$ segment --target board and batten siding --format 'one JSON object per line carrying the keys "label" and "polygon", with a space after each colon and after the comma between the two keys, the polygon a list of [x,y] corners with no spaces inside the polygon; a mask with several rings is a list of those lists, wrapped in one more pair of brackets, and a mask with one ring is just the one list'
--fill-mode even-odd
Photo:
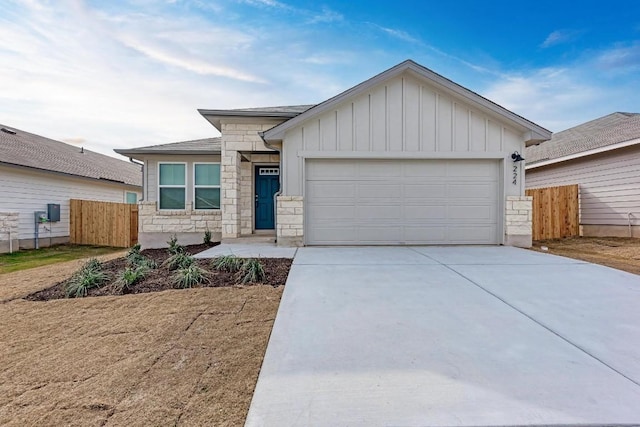
{"label": "board and batten siding", "polygon": [[220,155],[169,155],[156,155],[144,157],[145,169],[145,201],[152,202],[157,202],[158,184],[158,163],[187,163],[186,198],[186,203],[188,207],[193,201],[193,163],[220,163]]}
{"label": "board and batten siding", "polygon": [[[484,158],[507,159],[513,151],[524,152],[524,136],[502,122],[498,118],[480,111],[465,101],[438,89],[430,82],[406,73],[390,79],[329,111],[312,118],[289,130],[285,134],[282,154],[284,195],[301,196],[304,190],[304,157],[309,153],[331,153],[335,156],[371,158],[371,153],[390,154],[404,153],[407,159],[414,152],[417,158],[429,158],[431,152],[434,158]],[[519,178],[517,185],[505,185],[505,195],[520,195],[525,192]],[[505,182],[509,179],[511,171],[504,170]]]}
{"label": "board and batten siding", "polygon": [[47,211],[47,203],[60,204],[60,222],[48,223],[45,227],[50,228],[51,234],[41,226],[40,238],[53,238],[69,236],[69,219],[70,199],[77,199],[116,202],[122,203],[126,202],[126,192],[135,192],[139,200],[142,193],[134,188],[116,184],[104,183],[94,180],[78,178],[57,174],[19,168],[0,166],[0,212],[19,212],[19,239],[34,239],[34,211]]}
{"label": "board and batten siding", "polygon": [[539,188],[575,184],[579,184],[580,216],[580,223],[584,225],[628,225],[628,212],[632,213],[634,218],[640,218],[640,147],[636,146],[564,162],[553,165],[526,170],[526,188]]}

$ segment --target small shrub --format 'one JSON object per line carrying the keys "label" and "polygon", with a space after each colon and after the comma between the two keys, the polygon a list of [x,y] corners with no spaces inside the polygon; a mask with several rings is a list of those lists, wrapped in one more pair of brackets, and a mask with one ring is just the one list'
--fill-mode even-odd
{"label": "small shrub", "polygon": [[241,278],[241,283],[258,283],[263,281],[265,277],[264,267],[262,265],[259,260],[251,258],[250,259],[246,259],[242,265],[239,275]]}
{"label": "small shrub", "polygon": [[209,281],[207,277],[207,272],[196,264],[194,263],[185,268],[178,269],[173,276],[173,282],[175,287],[184,289],[185,288],[190,288],[196,285],[204,283]]}
{"label": "small shrub", "polygon": [[144,279],[147,275],[149,271],[148,267],[140,266],[136,268],[127,267],[121,274],[117,281],[116,286],[118,291],[121,292],[126,289],[127,290],[137,283]]}
{"label": "small shrub", "polygon": [[194,263],[194,258],[187,254],[180,252],[174,254],[164,261],[163,266],[167,267],[170,270],[175,270],[182,269],[186,268],[190,266]]}
{"label": "small shrub", "polygon": [[65,285],[65,295],[68,297],[85,297],[90,289],[97,287],[108,281],[109,277],[106,273],[102,271],[102,264],[97,259],[93,258],[88,261],[69,279]]}
{"label": "small shrub", "polygon": [[185,249],[182,245],[178,244],[177,234],[174,234],[167,243],[168,243],[169,247],[168,248],[168,252],[173,255],[180,253],[184,253]]}
{"label": "small shrub", "polygon": [[238,272],[243,267],[244,260],[233,255],[225,255],[214,258],[211,263],[212,268],[219,271],[223,271],[233,273]]}
{"label": "small shrub", "polygon": [[137,244],[131,248],[128,252],[126,256],[127,264],[131,266],[136,266],[140,264],[145,258],[141,253],[140,248],[141,250],[141,248],[140,244]]}
{"label": "small shrub", "polygon": [[204,234],[204,239],[203,237],[204,244],[209,245],[211,244],[212,235],[211,231],[207,229]]}
{"label": "small shrub", "polygon": [[156,262],[152,259],[145,257],[144,257],[138,262],[138,267],[142,267],[147,269],[149,270],[156,269],[158,266]]}

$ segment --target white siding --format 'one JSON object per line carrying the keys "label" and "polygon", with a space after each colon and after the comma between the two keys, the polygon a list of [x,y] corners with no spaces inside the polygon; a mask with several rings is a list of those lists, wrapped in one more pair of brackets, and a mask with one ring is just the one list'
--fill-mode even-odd
{"label": "white siding", "polygon": [[[133,188],[115,184],[103,183],[87,179],[68,177],[62,175],[44,172],[33,171],[25,169],[0,166],[0,212],[19,212],[19,239],[26,239],[34,238],[34,211],[46,211],[48,203],[60,204],[60,222],[47,224],[47,228],[51,228],[51,237],[64,237],[69,236],[69,199],[95,200],[124,203],[126,199],[126,192],[136,192],[139,200],[142,194]],[[49,232],[41,228],[41,237],[49,237]]]}
{"label": "white siding", "polygon": [[155,155],[144,158],[145,166],[144,181],[145,179],[145,201],[152,202],[157,202],[157,187],[158,171],[157,166],[159,162],[172,163],[170,162],[187,163],[187,189],[186,193],[187,201],[187,206],[192,203],[193,195],[193,162],[209,162],[220,163],[220,155]]}
{"label": "white siding", "polygon": [[[283,170],[284,194],[289,195],[304,195],[304,153],[315,152],[338,152],[353,158],[359,155],[366,159],[366,153],[415,153],[427,158],[429,152],[454,158],[473,158],[473,153],[486,153],[510,161],[509,155],[515,151],[524,152],[524,136],[504,122],[502,118],[480,111],[465,100],[451,95],[435,87],[433,82],[405,73],[372,88],[367,92],[350,99],[319,116],[311,118],[286,132],[283,145]],[[520,182],[515,186],[511,185],[505,186],[505,195],[521,195],[524,189]],[[511,182],[510,176],[505,176],[505,182]]]}
{"label": "white siding", "polygon": [[537,188],[575,184],[579,184],[580,194],[580,212],[581,224],[588,225],[628,225],[628,212],[634,213],[633,218],[640,218],[640,147],[630,147],[557,164],[545,167],[531,169],[526,172],[526,188]]}

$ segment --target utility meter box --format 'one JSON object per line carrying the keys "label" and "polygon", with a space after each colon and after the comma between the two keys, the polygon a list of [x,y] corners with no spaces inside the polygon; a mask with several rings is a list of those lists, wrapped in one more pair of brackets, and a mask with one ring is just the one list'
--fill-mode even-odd
{"label": "utility meter box", "polygon": [[49,222],[59,222],[60,220],[60,205],[58,204],[48,204],[47,207],[48,218]]}
{"label": "utility meter box", "polygon": [[38,223],[45,223],[48,221],[47,212],[43,211],[36,211],[34,212],[35,216],[35,222]]}

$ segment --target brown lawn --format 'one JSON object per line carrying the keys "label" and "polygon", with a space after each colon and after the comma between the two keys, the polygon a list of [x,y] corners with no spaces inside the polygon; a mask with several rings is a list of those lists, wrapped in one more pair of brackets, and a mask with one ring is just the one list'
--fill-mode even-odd
{"label": "brown lawn", "polygon": [[548,253],[586,261],[603,265],[622,270],[636,274],[640,274],[640,239],[635,238],[616,238],[612,237],[606,238],[580,237],[572,238],[534,242],[533,250],[541,250],[542,245],[548,247]]}
{"label": "brown lawn", "polygon": [[0,344],[0,425],[56,425],[101,426],[200,425],[239,426],[244,422],[282,291],[284,287],[258,286],[174,290],[152,293],[32,302],[19,298],[69,276],[81,263],[75,261],[0,276]]}

